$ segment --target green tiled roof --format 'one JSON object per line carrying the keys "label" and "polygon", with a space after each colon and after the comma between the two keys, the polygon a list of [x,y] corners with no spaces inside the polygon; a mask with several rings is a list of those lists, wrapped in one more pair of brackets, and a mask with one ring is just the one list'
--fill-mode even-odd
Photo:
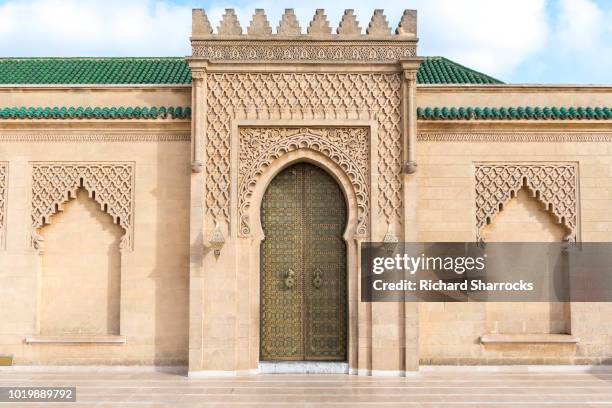
{"label": "green tiled roof", "polygon": [[[185,59],[176,57],[165,58],[0,58],[0,84],[142,84],[191,84],[191,74]],[[442,57],[426,57],[417,75],[418,83],[427,84],[497,84],[502,82]]]}
{"label": "green tiled roof", "polygon": [[187,84],[191,83],[191,73],[184,58],[5,58],[0,60],[0,84]]}
{"label": "green tiled roof", "polygon": [[426,57],[417,74],[417,82],[421,84],[501,84],[504,82],[479,72],[466,67],[443,57]]}
{"label": "green tiled roof", "polygon": [[191,107],[173,107],[157,106],[148,107],[144,106],[142,107],[37,107],[0,107],[0,119],[188,119],[191,115]]}
{"label": "green tiled roof", "polygon": [[427,120],[612,120],[612,107],[543,107],[519,106],[516,107],[417,107],[417,118]]}

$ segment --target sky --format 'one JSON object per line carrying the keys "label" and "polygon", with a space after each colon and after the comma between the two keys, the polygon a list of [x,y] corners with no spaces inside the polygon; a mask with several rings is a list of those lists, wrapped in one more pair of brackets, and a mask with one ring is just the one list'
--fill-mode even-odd
{"label": "sky", "polygon": [[514,83],[612,84],[612,0],[408,0],[396,1],[354,0],[334,0],[331,4],[326,2],[274,0],[226,0],[222,1],[162,0],[0,0],[0,57],[65,56],[185,56],[190,54],[189,40],[192,8],[205,8],[213,26],[217,27],[224,8],[234,7],[245,32],[255,8],[264,8],[274,31],[285,8],[294,8],[304,32],[316,8],[324,8],[334,31],[345,8],[354,9],[363,30],[367,27],[374,8],[383,8],[391,26],[395,29],[404,8],[418,9],[419,54],[423,56],[443,56],[507,82]]}

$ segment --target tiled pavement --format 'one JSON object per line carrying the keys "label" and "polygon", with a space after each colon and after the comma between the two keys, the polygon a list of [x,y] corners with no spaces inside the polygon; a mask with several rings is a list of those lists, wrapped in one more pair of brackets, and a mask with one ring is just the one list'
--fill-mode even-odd
{"label": "tiled pavement", "polygon": [[343,375],[257,375],[229,378],[189,379],[183,375],[155,372],[63,371],[55,372],[33,371],[0,371],[0,386],[77,386],[77,403],[19,404],[0,404],[1,408],[6,406],[27,407],[43,406],[52,408],[61,407],[315,407],[323,406],[352,407],[509,407],[612,407],[612,372],[569,372],[561,369],[559,372],[518,372],[512,371],[490,372],[467,371],[449,372],[423,372],[414,377],[400,378],[362,377]]}

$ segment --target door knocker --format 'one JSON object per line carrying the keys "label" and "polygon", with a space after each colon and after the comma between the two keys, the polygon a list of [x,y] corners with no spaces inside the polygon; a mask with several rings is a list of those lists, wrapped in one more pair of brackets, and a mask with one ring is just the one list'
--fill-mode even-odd
{"label": "door knocker", "polygon": [[322,277],[323,273],[320,268],[316,268],[314,272],[313,285],[315,288],[319,289],[322,285],[323,281]]}
{"label": "door knocker", "polygon": [[292,288],[295,284],[295,272],[291,269],[289,269],[285,274],[284,283],[286,288],[288,289]]}

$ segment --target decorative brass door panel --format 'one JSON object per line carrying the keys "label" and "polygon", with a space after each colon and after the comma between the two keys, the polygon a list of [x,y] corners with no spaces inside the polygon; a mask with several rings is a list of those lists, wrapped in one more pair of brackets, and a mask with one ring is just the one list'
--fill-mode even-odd
{"label": "decorative brass door panel", "polygon": [[265,237],[262,248],[261,317],[261,360],[329,360],[342,361],[346,359],[346,249],[342,236],[346,222],[346,206],[343,194],[334,179],[322,169],[310,164],[300,163],[286,169],[274,178],[265,194],[262,205],[262,221]]}

